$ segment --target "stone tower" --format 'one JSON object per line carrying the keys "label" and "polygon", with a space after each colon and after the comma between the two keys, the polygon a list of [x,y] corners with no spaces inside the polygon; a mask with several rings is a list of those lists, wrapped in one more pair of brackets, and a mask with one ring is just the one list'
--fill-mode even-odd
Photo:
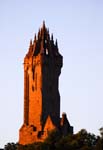
{"label": "stone tower", "polygon": [[73,129],[70,125],[66,117],[66,114],[63,114],[61,119],[60,116],[60,96],[58,86],[59,76],[61,72],[61,68],[63,63],[63,58],[61,54],[59,53],[58,48],[57,39],[54,43],[53,36],[52,34],[50,38],[49,30],[46,27],[44,21],[43,24],[40,30],[39,31],[37,37],[35,34],[34,42],[30,41],[30,44],[28,52],[26,55],[24,59],[24,121],[22,126],[19,132],[19,144],[23,145],[28,144],[39,141],[43,141],[48,135],[48,132],[54,129],[57,129],[64,134],[72,133]]}

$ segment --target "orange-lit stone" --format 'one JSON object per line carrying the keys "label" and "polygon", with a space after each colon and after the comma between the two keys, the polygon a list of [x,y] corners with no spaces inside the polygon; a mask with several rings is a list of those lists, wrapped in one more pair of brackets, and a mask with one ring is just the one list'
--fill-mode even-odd
{"label": "orange-lit stone", "polygon": [[43,25],[39,32],[37,36],[35,36],[34,42],[30,41],[30,45],[29,50],[24,59],[24,121],[22,127],[20,128],[19,135],[19,144],[25,145],[40,141],[42,141],[48,136],[48,132],[54,129],[57,129],[63,131],[65,135],[73,132],[73,130],[66,118],[66,126],[65,123],[65,117],[61,119],[60,116],[60,98],[58,86],[59,78],[59,76],[61,72],[62,63],[62,59],[63,59],[60,53],[59,53],[57,41],[54,44],[53,36],[50,37],[49,32],[45,26],[44,22]]}

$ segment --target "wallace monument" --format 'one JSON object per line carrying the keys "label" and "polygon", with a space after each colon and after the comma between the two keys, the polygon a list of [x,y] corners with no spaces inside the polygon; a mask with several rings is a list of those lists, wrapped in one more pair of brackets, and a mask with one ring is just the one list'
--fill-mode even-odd
{"label": "wallace monument", "polygon": [[24,59],[24,117],[23,124],[19,131],[19,144],[24,145],[31,144],[35,142],[44,141],[46,137],[47,137],[49,132],[55,129],[57,130],[64,136],[68,134],[72,134],[73,132],[73,127],[71,126],[70,125],[65,113],[62,114],[62,118],[60,118],[60,96],[58,87],[59,81],[59,76],[61,72],[61,69],[63,65],[63,58],[59,51],[58,47],[57,40],[54,43],[53,36],[52,34],[50,37],[49,31],[46,27],[44,21],[43,24],[37,35],[35,35],[34,42],[30,41],[30,44],[29,49]]}

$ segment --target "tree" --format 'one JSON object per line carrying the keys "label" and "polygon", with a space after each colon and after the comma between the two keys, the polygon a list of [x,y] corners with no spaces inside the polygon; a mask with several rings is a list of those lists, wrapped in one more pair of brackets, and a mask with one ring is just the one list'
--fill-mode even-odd
{"label": "tree", "polygon": [[62,134],[57,130],[50,131],[48,136],[44,142],[37,142],[32,144],[26,145],[25,146],[13,143],[9,143],[6,145],[5,146],[5,150],[18,150],[16,149],[21,150],[103,150],[103,139],[94,135],[94,134],[89,133],[84,129],[83,129],[78,132],[79,133],[73,134],[69,134],[66,136],[62,136]]}
{"label": "tree", "polygon": [[93,134],[89,133],[84,129],[82,129],[82,130],[77,133],[78,134],[69,135],[65,137],[62,137],[58,142],[56,145],[56,148],[59,150],[63,150],[61,149],[69,150],[67,149],[72,150],[94,150],[97,142],[97,137]]}
{"label": "tree", "polygon": [[102,127],[99,129],[101,137],[98,137],[98,141],[96,146],[96,150],[103,150],[103,127]]}
{"label": "tree", "polygon": [[17,150],[18,148],[18,144],[12,143],[7,143],[4,148],[4,150]]}

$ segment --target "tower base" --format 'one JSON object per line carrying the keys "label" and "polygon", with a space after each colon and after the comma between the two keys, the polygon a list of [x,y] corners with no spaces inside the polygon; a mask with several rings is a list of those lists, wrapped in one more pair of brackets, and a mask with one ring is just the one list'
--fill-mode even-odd
{"label": "tower base", "polygon": [[20,128],[19,133],[19,144],[21,145],[25,145],[32,144],[36,142],[43,142],[48,136],[50,131],[54,130],[58,130],[60,133],[61,134],[64,136],[68,135],[69,134],[73,134],[73,127],[71,126],[70,125],[67,119],[66,114],[63,114],[61,119],[60,117],[60,124],[58,126],[54,125],[52,120],[50,116],[48,116],[48,117],[45,124],[44,129],[40,131],[41,130],[37,130],[35,126],[31,125],[25,125],[25,124]]}

